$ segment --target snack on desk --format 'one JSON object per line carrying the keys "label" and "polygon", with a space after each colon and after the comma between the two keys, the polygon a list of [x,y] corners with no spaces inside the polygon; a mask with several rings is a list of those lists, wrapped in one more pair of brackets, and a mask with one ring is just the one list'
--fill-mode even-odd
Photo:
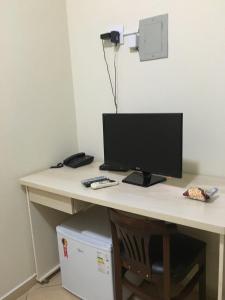
{"label": "snack on desk", "polygon": [[202,201],[206,201],[210,198],[206,192],[202,188],[196,187],[192,187],[190,188],[182,194],[185,196],[189,198]]}

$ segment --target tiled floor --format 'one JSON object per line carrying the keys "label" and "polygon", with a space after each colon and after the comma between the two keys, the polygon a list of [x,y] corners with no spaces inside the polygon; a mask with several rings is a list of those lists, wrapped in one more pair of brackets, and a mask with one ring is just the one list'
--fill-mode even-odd
{"label": "tiled floor", "polygon": [[[53,276],[47,284],[40,284],[38,283],[33,286],[26,294],[17,299],[18,300],[80,300],[79,298],[73,295],[61,287],[61,278],[60,273],[57,273],[54,277]],[[190,297],[186,300],[197,300],[197,297],[194,295]],[[138,298],[134,297],[133,298],[129,300],[135,300]]]}
{"label": "tiled floor", "polygon": [[66,290],[61,287],[61,278],[60,273],[57,273],[54,277],[53,276],[47,284],[40,284],[38,283],[33,286],[26,294],[17,299],[18,300],[80,300],[79,298],[66,291]]}

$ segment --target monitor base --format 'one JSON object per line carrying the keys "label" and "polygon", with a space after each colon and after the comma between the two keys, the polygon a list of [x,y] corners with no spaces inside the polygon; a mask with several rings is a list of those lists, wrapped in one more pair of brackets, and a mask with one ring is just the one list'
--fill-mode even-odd
{"label": "monitor base", "polygon": [[152,173],[144,172],[134,172],[132,173],[122,180],[122,182],[126,183],[140,186],[144,187],[148,187],[153,185],[159,183],[166,181],[166,178],[161,176],[155,175],[150,174]]}
{"label": "monitor base", "polygon": [[107,164],[103,163],[105,164],[100,165],[99,168],[100,170],[115,171],[127,172],[129,169],[119,166],[121,167],[118,167]]}

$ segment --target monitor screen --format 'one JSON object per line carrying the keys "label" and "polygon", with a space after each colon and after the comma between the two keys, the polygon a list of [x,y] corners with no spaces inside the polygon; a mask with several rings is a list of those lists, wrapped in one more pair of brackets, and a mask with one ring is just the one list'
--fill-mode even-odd
{"label": "monitor screen", "polygon": [[105,163],[115,166],[121,166],[129,169],[156,174],[181,178],[182,176],[182,127],[183,113],[159,113],[131,114],[103,114],[104,155],[105,159]]}

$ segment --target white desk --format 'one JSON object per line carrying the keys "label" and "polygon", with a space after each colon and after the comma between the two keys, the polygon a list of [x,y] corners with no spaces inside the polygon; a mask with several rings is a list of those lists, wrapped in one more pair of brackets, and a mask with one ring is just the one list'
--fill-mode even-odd
{"label": "white desk", "polygon": [[[28,204],[31,226],[37,275],[37,279],[41,281],[53,272],[58,268],[58,259],[55,226],[62,222],[69,214],[73,214],[85,208],[91,203],[113,208],[141,215],[171,222],[216,233],[220,235],[219,259],[219,269],[218,300],[224,299],[222,290],[223,284],[224,254],[225,216],[225,178],[191,175],[185,173],[183,179],[168,179],[166,182],[147,188],[122,183],[117,186],[99,190],[92,190],[81,185],[80,180],[102,175],[108,176],[120,182],[125,177],[125,173],[121,173],[100,171],[98,167],[101,163],[93,163],[93,164],[76,169],[65,167],[58,169],[50,169],[25,177],[20,180],[21,184],[26,187]],[[187,187],[196,185],[202,186],[206,188],[216,186],[219,188],[219,193],[215,200],[209,203],[205,203],[187,199],[181,195]]]}

